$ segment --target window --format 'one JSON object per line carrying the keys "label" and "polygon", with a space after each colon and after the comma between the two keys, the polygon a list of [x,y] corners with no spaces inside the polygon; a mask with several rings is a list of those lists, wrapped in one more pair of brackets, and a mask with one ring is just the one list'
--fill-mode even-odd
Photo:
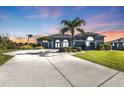
{"label": "window", "polygon": [[113,46],[115,46],[114,42],[112,45]]}
{"label": "window", "polygon": [[60,40],[55,40],[55,48],[59,48],[60,46]]}
{"label": "window", "polygon": [[87,38],[87,41],[94,41],[94,38],[90,36]]}
{"label": "window", "polygon": [[63,40],[63,47],[68,47],[69,45],[68,40]]}

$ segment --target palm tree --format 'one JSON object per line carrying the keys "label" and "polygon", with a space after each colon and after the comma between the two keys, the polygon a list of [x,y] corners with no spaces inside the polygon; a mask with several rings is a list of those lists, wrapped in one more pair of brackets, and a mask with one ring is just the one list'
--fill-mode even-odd
{"label": "palm tree", "polygon": [[76,30],[82,33],[82,36],[84,34],[84,30],[82,29],[81,28],[82,23],[85,27],[86,22],[84,21],[86,20],[81,19],[79,17],[75,18],[75,19],[71,21],[72,20],[63,20],[62,19],[61,24],[64,24],[63,28],[59,31],[63,34],[66,32],[70,31],[72,36],[72,48],[74,46],[73,43],[73,42],[75,31]]}
{"label": "palm tree", "polygon": [[27,37],[27,43],[29,43],[30,38],[34,37],[33,36],[32,34],[28,34],[26,35]]}

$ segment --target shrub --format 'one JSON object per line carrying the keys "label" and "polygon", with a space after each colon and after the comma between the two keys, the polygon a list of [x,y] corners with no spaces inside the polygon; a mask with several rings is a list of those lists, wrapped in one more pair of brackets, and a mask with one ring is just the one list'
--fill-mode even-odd
{"label": "shrub", "polygon": [[111,50],[112,49],[112,45],[108,43],[104,43],[106,44],[100,44],[98,47],[99,50]]}
{"label": "shrub", "polygon": [[82,50],[82,48],[80,47],[76,47],[73,49],[75,49],[79,52],[83,51]]}
{"label": "shrub", "polygon": [[39,46],[35,47],[35,49],[43,49],[43,47],[42,46]]}
{"label": "shrub", "polygon": [[82,51],[82,48],[80,47],[74,47],[76,48],[68,47],[62,47],[64,48],[60,48],[59,51],[60,52],[78,52]]}
{"label": "shrub", "polygon": [[34,43],[31,43],[33,44],[29,44],[33,47],[34,50],[35,48],[35,47],[39,46],[38,45]]}
{"label": "shrub", "polygon": [[124,50],[124,46],[123,45],[119,45],[118,48],[120,50]]}
{"label": "shrub", "polygon": [[72,52],[78,52],[78,50],[74,48],[72,48]]}
{"label": "shrub", "polygon": [[104,46],[105,50],[111,50],[112,49],[112,45],[108,43],[105,43]]}
{"label": "shrub", "polygon": [[60,47],[59,52],[71,52],[71,47],[64,47],[62,48],[61,49]]}
{"label": "shrub", "polygon": [[72,50],[71,46],[70,48],[69,46],[67,49],[67,52],[71,52]]}
{"label": "shrub", "polygon": [[104,45],[105,44],[100,44],[98,47],[99,50],[105,50]]}
{"label": "shrub", "polygon": [[28,45],[25,45],[20,48],[22,49],[33,49],[32,46]]}
{"label": "shrub", "polygon": [[64,48],[59,48],[59,52],[64,52]]}
{"label": "shrub", "polygon": [[64,52],[68,52],[68,47],[65,47],[63,48]]}

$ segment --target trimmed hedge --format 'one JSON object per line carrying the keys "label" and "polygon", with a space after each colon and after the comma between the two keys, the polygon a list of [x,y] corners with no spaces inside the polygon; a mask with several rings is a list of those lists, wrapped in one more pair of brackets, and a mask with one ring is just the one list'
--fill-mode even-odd
{"label": "trimmed hedge", "polygon": [[82,48],[80,47],[76,47],[73,49],[75,49],[79,52],[83,51],[82,50]]}
{"label": "trimmed hedge", "polygon": [[99,50],[105,50],[104,45],[105,44],[100,44],[98,47]]}
{"label": "trimmed hedge", "polygon": [[29,49],[45,49],[41,46],[36,46],[36,47],[29,45],[25,45],[20,48],[24,50]]}
{"label": "trimmed hedge", "polygon": [[75,48],[69,47],[62,47],[64,48],[60,48],[59,51],[60,52],[81,52],[82,50],[82,48],[80,47],[73,47]]}
{"label": "trimmed hedge", "polygon": [[112,50],[112,45],[108,43],[105,43],[104,46],[105,50]]}
{"label": "trimmed hedge", "polygon": [[33,49],[44,49],[44,47],[42,46],[38,46]]}
{"label": "trimmed hedge", "polygon": [[29,45],[25,45],[20,48],[24,50],[27,49],[33,49],[33,47]]}
{"label": "trimmed hedge", "polygon": [[112,50],[112,45],[108,43],[104,43],[106,44],[101,44],[98,46],[98,50]]}

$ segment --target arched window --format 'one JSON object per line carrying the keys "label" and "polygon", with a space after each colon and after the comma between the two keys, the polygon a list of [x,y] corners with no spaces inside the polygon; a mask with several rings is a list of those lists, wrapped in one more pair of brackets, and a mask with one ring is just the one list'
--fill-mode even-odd
{"label": "arched window", "polygon": [[64,39],[66,40],[63,40],[63,47],[68,47],[69,45],[69,44],[68,40]]}
{"label": "arched window", "polygon": [[55,40],[55,48],[59,48],[60,46],[60,40],[56,39],[58,40]]}
{"label": "arched window", "polygon": [[94,38],[90,36],[87,38],[87,41],[94,41]]}

